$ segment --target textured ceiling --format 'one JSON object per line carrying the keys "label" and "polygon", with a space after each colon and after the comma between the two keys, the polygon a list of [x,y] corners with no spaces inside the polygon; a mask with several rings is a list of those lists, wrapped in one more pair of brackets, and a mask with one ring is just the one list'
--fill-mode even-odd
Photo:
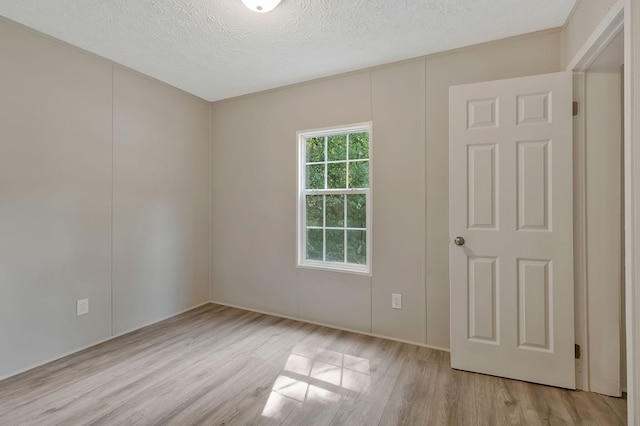
{"label": "textured ceiling", "polygon": [[240,0],[0,0],[0,15],[134,69],[205,99],[213,101],[327,76],[529,32],[562,26],[570,13],[576,0],[284,0],[272,13],[260,14],[249,11]]}

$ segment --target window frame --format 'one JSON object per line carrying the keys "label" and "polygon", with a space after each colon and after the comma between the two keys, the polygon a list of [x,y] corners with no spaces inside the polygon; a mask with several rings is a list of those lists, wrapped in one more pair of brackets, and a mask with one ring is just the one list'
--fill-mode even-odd
{"label": "window frame", "polygon": [[[372,209],[373,199],[372,194],[373,178],[373,128],[371,121],[317,129],[298,131],[296,135],[297,147],[297,170],[298,174],[297,197],[297,268],[304,268],[325,270],[371,276],[372,272]],[[361,229],[365,230],[366,240],[366,264],[358,264],[342,262],[311,260],[306,259],[307,234],[306,229],[306,195],[354,195],[364,193],[366,201],[366,227]],[[306,139],[321,136],[325,137],[366,131],[369,135],[369,188],[306,189]],[[326,210],[324,209],[322,229],[326,232]],[[347,230],[346,215],[343,229]],[[330,164],[326,156],[324,163]],[[327,172],[325,168],[325,183],[327,178]],[[348,248],[345,242],[345,253]],[[345,162],[350,163],[347,157]],[[326,245],[326,235],[324,239]]]}

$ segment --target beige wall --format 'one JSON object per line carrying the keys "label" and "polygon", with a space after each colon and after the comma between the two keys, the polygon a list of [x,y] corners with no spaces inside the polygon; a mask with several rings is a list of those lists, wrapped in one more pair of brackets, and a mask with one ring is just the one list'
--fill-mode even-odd
{"label": "beige wall", "polygon": [[[556,31],[511,39],[366,71],[215,103],[212,112],[212,258],[211,296],[215,301],[334,325],[445,348],[449,347],[448,216],[448,89],[450,85],[560,71],[562,32]],[[296,131],[366,121],[373,120],[373,276],[369,277],[296,268]],[[403,293],[404,310],[391,310],[391,293]]]}
{"label": "beige wall", "polygon": [[[144,325],[208,300],[208,186],[209,104],[99,58],[0,19],[0,241],[0,379],[107,338],[116,333]],[[76,317],[76,299],[89,298],[90,314]]]}
{"label": "beige wall", "polygon": [[[0,374],[0,378],[117,334],[145,325],[210,299],[222,302],[441,347],[449,348],[448,221],[448,89],[450,85],[558,71],[570,61],[616,0],[581,0],[563,32],[549,32],[472,47],[416,60],[216,103],[210,120],[208,103],[109,62],[0,19],[0,94],[0,343]],[[369,277],[295,268],[295,131],[371,120],[374,124],[373,169],[373,276]],[[90,298],[90,315],[75,317],[75,300]],[[390,309],[391,292],[403,293],[404,310]],[[209,125],[212,129],[212,159],[209,165]],[[209,224],[212,228],[212,252],[209,258]],[[211,287],[207,288],[208,266],[212,272]],[[209,216],[210,196],[214,206]]]}
{"label": "beige wall", "polygon": [[325,273],[296,269],[296,131],[371,120],[370,76],[367,72],[339,78],[321,81],[214,104],[212,115],[212,232],[212,299],[245,307],[365,330],[370,328],[371,279],[363,276]]}
{"label": "beige wall", "polygon": [[[221,102],[213,105],[99,58],[0,19],[0,52],[3,62],[0,90],[0,262],[0,342],[0,378],[207,301],[210,297],[218,301],[445,348],[449,346],[447,109],[449,85],[560,70],[560,32],[527,36]],[[296,156],[295,131],[371,120],[374,124],[373,159],[373,275],[369,277],[295,268]],[[90,298],[90,314],[75,316],[75,300]],[[391,310],[391,292],[403,293],[404,310]],[[213,238],[209,257],[209,219]],[[209,265],[211,269],[211,288],[207,287]],[[209,197],[214,201],[209,216]]]}
{"label": "beige wall", "polygon": [[208,226],[209,204],[208,190],[209,126],[209,104],[128,70],[115,67],[113,77],[114,84],[113,143],[113,182],[114,188],[113,211],[113,333],[121,333],[170,315],[209,300],[208,288],[209,238]]}
{"label": "beige wall", "polygon": [[602,20],[609,10],[619,0],[579,0],[565,27],[564,38],[565,61],[564,66],[568,65],[578,52]]}

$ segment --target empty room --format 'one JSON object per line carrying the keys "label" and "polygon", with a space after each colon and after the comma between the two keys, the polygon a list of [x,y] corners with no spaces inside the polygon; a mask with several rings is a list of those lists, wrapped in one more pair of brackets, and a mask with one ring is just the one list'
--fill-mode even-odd
{"label": "empty room", "polygon": [[640,425],[640,0],[90,0],[0,0],[0,425]]}

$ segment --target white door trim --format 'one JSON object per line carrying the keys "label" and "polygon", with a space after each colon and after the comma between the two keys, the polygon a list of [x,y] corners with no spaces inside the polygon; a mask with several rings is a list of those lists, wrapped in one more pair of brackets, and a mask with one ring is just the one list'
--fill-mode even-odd
{"label": "white door trim", "polygon": [[584,74],[600,55],[623,29],[624,25],[624,0],[618,0],[603,19],[567,66],[566,70],[574,72],[574,100],[579,102],[579,113],[574,119],[574,232],[575,322],[576,326],[575,335],[575,343],[581,347],[581,359],[576,360],[576,387],[581,390],[591,391],[591,384],[589,361],[590,347],[588,327],[588,277],[587,273],[586,182],[586,158],[585,154],[586,124],[584,110],[586,103],[585,95],[586,90]]}
{"label": "white door trim", "polygon": [[624,10],[625,0],[618,0],[611,8],[594,31],[567,66],[566,71],[583,72],[587,70],[615,37],[622,31],[624,24]]}
{"label": "white door trim", "polygon": [[625,144],[625,234],[626,318],[627,365],[628,425],[640,425],[640,379],[637,374],[640,370],[640,284],[638,273],[640,269],[640,229],[638,225],[638,214],[640,214],[640,186],[637,181],[640,170],[640,129],[637,125],[640,121],[640,27],[640,5],[638,0],[626,0],[625,5],[624,35],[625,39],[625,80],[624,84],[625,102]]}
{"label": "white door trim", "polygon": [[625,206],[625,272],[627,369],[627,403],[628,425],[640,425],[640,379],[637,375],[640,370],[640,283],[638,271],[640,271],[640,229],[638,225],[640,210],[640,185],[636,184],[640,171],[640,131],[638,124],[640,120],[640,28],[640,5],[638,0],[618,0],[566,68],[570,71],[583,71],[591,64],[619,31],[621,16],[624,29],[624,63],[625,77],[624,85],[625,101],[624,108],[625,126],[624,130]]}
{"label": "white door trim", "polygon": [[[576,360],[576,389],[590,392],[589,361],[588,305],[587,288],[588,281],[587,270],[587,256],[586,243],[587,239],[586,220],[587,205],[586,200],[586,149],[585,145],[586,135],[586,129],[585,114],[581,112],[573,118],[574,160],[574,284],[575,343],[581,347],[581,358]],[[573,75],[573,98],[581,107],[586,104],[585,94],[586,90],[584,73],[580,72]]]}

